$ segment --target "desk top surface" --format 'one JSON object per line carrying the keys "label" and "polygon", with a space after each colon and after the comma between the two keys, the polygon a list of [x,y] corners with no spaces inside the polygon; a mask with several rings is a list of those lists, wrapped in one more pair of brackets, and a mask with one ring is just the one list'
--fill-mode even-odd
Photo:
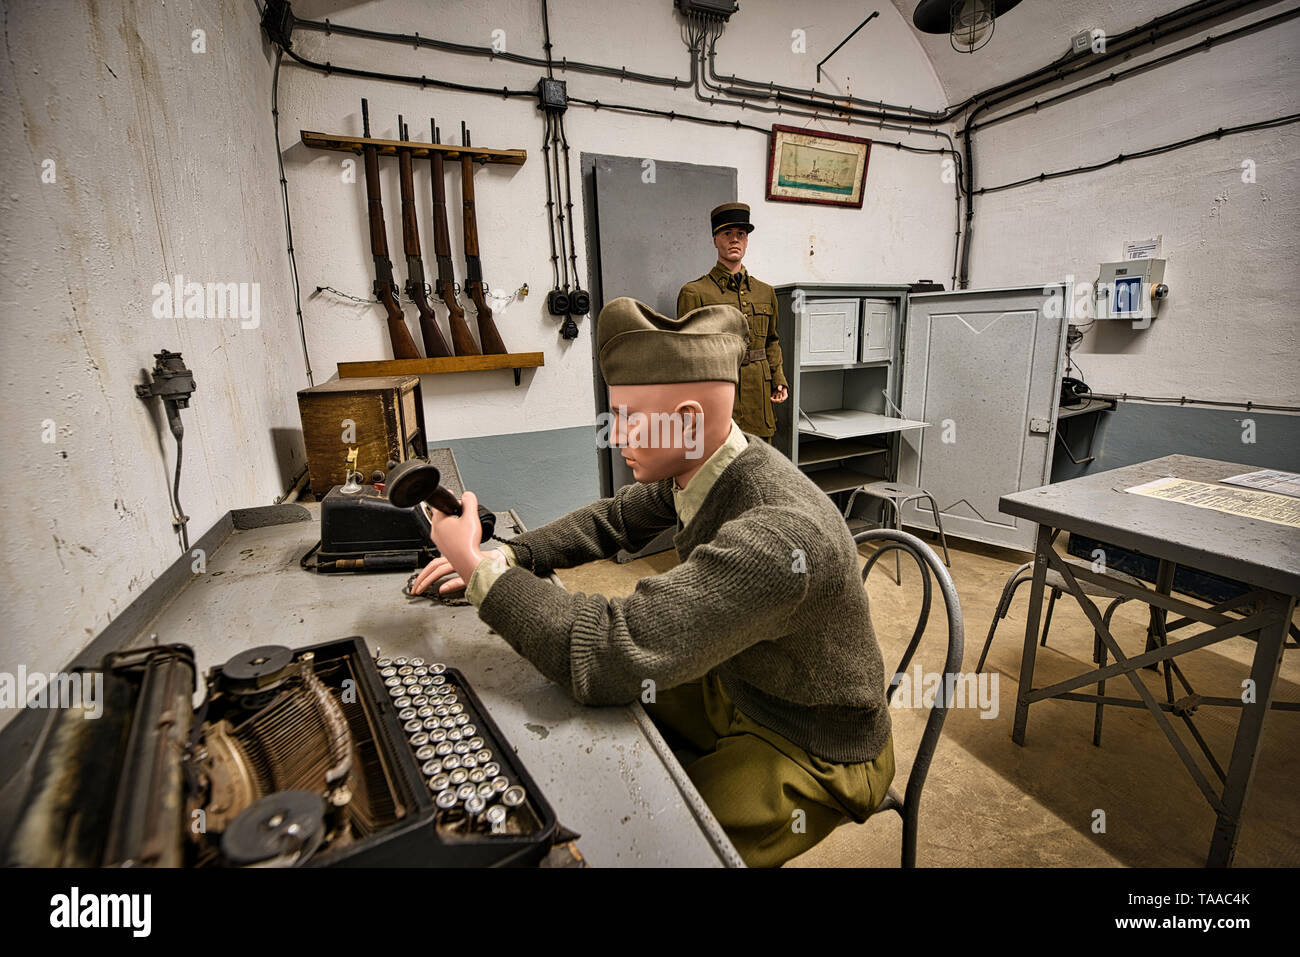
{"label": "desk top surface", "polygon": [[999,506],[1001,511],[1046,525],[1084,534],[1110,544],[1292,596],[1300,596],[1300,531],[1293,527],[1126,492],[1128,488],[1166,476],[1220,485],[1225,478],[1257,470],[1261,467],[1179,455],[1170,456],[1003,496]]}
{"label": "desk top surface", "polygon": [[[421,657],[461,669],[556,812],[561,824],[580,835],[577,845],[591,866],[723,866],[722,852],[736,853],[720,830],[711,840],[691,809],[701,799],[670,754],[664,757],[640,706],[586,708],[546,678],[479,619],[473,606],[452,606],[403,596],[404,573],[318,575],[299,569],[299,559],[320,536],[319,505],[307,505],[313,520],[236,531],[207,562],[207,567],[145,629],[137,643],[179,641],[194,647],[202,673],[253,644],[279,644],[295,647],[361,634],[372,652]],[[498,513],[497,531],[505,539],[519,526],[513,513]]]}

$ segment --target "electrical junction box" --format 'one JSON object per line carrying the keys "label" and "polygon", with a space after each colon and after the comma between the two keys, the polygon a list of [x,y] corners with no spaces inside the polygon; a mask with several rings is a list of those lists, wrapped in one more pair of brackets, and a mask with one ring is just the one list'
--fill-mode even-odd
{"label": "electrical junction box", "polygon": [[1099,277],[1095,286],[1094,318],[1098,320],[1136,320],[1143,329],[1156,317],[1159,304],[1168,296],[1168,288],[1163,281],[1166,260],[1160,259],[1135,259],[1122,262],[1101,264]]}
{"label": "electrical junction box", "polygon": [[692,15],[708,19],[719,19],[725,21],[729,19],[730,15],[738,10],[739,4],[733,0],[675,0],[675,5],[682,14],[688,16]]}
{"label": "electrical junction box", "polygon": [[563,112],[567,107],[567,85],[565,81],[551,78],[541,78],[538,89],[540,105],[545,110],[557,112]]}

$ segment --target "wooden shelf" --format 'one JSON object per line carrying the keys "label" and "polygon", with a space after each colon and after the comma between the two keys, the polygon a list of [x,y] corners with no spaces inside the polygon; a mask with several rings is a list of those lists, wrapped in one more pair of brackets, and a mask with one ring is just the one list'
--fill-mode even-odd
{"label": "wooden shelf", "polygon": [[878,477],[844,468],[833,468],[804,474],[828,495],[833,493],[857,488],[870,482],[879,481]]}
{"label": "wooden shelf", "polygon": [[888,450],[884,448],[853,440],[810,439],[799,444],[798,451],[800,465],[809,465],[868,455],[883,454]]}
{"label": "wooden shelf", "polygon": [[412,141],[393,141],[373,138],[345,136],[302,130],[300,136],[304,145],[312,148],[361,154],[365,146],[374,145],[382,155],[395,155],[399,149],[410,149],[414,158],[429,157],[433,151],[441,152],[446,159],[459,159],[464,152],[468,152],[477,162],[520,166],[525,163],[527,152],[522,149],[491,149],[473,146],[466,147],[448,144],[435,144]]}
{"label": "wooden shelf", "polygon": [[441,374],[506,369],[514,370],[516,386],[520,383],[521,369],[544,366],[544,354],[540,352],[436,358],[342,362],[338,363],[338,374],[340,379],[380,376]]}

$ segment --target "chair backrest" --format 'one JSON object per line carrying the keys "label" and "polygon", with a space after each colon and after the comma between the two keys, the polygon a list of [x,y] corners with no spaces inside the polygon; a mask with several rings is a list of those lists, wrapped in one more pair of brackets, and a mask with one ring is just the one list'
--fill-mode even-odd
{"label": "chair backrest", "polygon": [[960,602],[950,574],[933,550],[920,539],[910,533],[881,527],[861,532],[854,536],[855,543],[876,542],[884,543],[867,560],[862,573],[864,583],[876,561],[890,550],[904,550],[916,560],[922,578],[923,594],[918,622],[889,687],[887,701],[892,700],[911,663],[925,629],[931,605],[932,587],[930,572],[938,581],[948,618],[948,646],[941,687],[935,697],[909,775],[903,799],[899,800],[893,788],[879,809],[897,810],[904,822],[902,860],[903,867],[914,867],[916,854],[916,828],[922,791],[954,692],[963,658],[964,635]]}

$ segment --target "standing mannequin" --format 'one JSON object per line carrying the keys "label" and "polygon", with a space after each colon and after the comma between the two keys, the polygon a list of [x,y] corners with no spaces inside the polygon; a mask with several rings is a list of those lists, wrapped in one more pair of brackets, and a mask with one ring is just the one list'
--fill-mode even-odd
{"label": "standing mannequin", "polygon": [[782,354],[777,332],[777,307],[774,289],[749,275],[743,264],[749,233],[755,228],[750,221],[750,207],[742,203],[730,203],[716,207],[711,213],[713,241],[719,259],[710,273],[682,287],[678,296],[677,313],[679,317],[703,305],[728,304],[739,308],[749,325],[748,344],[743,358],[734,416],[742,430],[770,441],[776,426],[773,405],[788,399],[788,389],[782,366]]}
{"label": "standing mannequin", "polygon": [[[785,457],[732,422],[733,401],[748,332],[742,313],[727,305],[707,306],[672,320],[631,299],[621,297],[601,310],[596,331],[599,360],[616,417],[611,438],[637,478],[614,495],[482,552],[476,497],[465,491],[459,518],[434,512],[432,537],[442,555],[422,571],[411,591],[463,589],[483,621],[543,673],[584,704],[611,705],[641,700],[666,737],[699,753],[685,770],[747,864],[775,867],[818,843],[846,818],[862,822],[884,799],[895,769],[882,657],[873,633],[856,547],[835,504]],[[642,548],[663,531],[672,529],[680,565],[644,579],[626,598],[570,593],[546,580],[550,572]]]}

